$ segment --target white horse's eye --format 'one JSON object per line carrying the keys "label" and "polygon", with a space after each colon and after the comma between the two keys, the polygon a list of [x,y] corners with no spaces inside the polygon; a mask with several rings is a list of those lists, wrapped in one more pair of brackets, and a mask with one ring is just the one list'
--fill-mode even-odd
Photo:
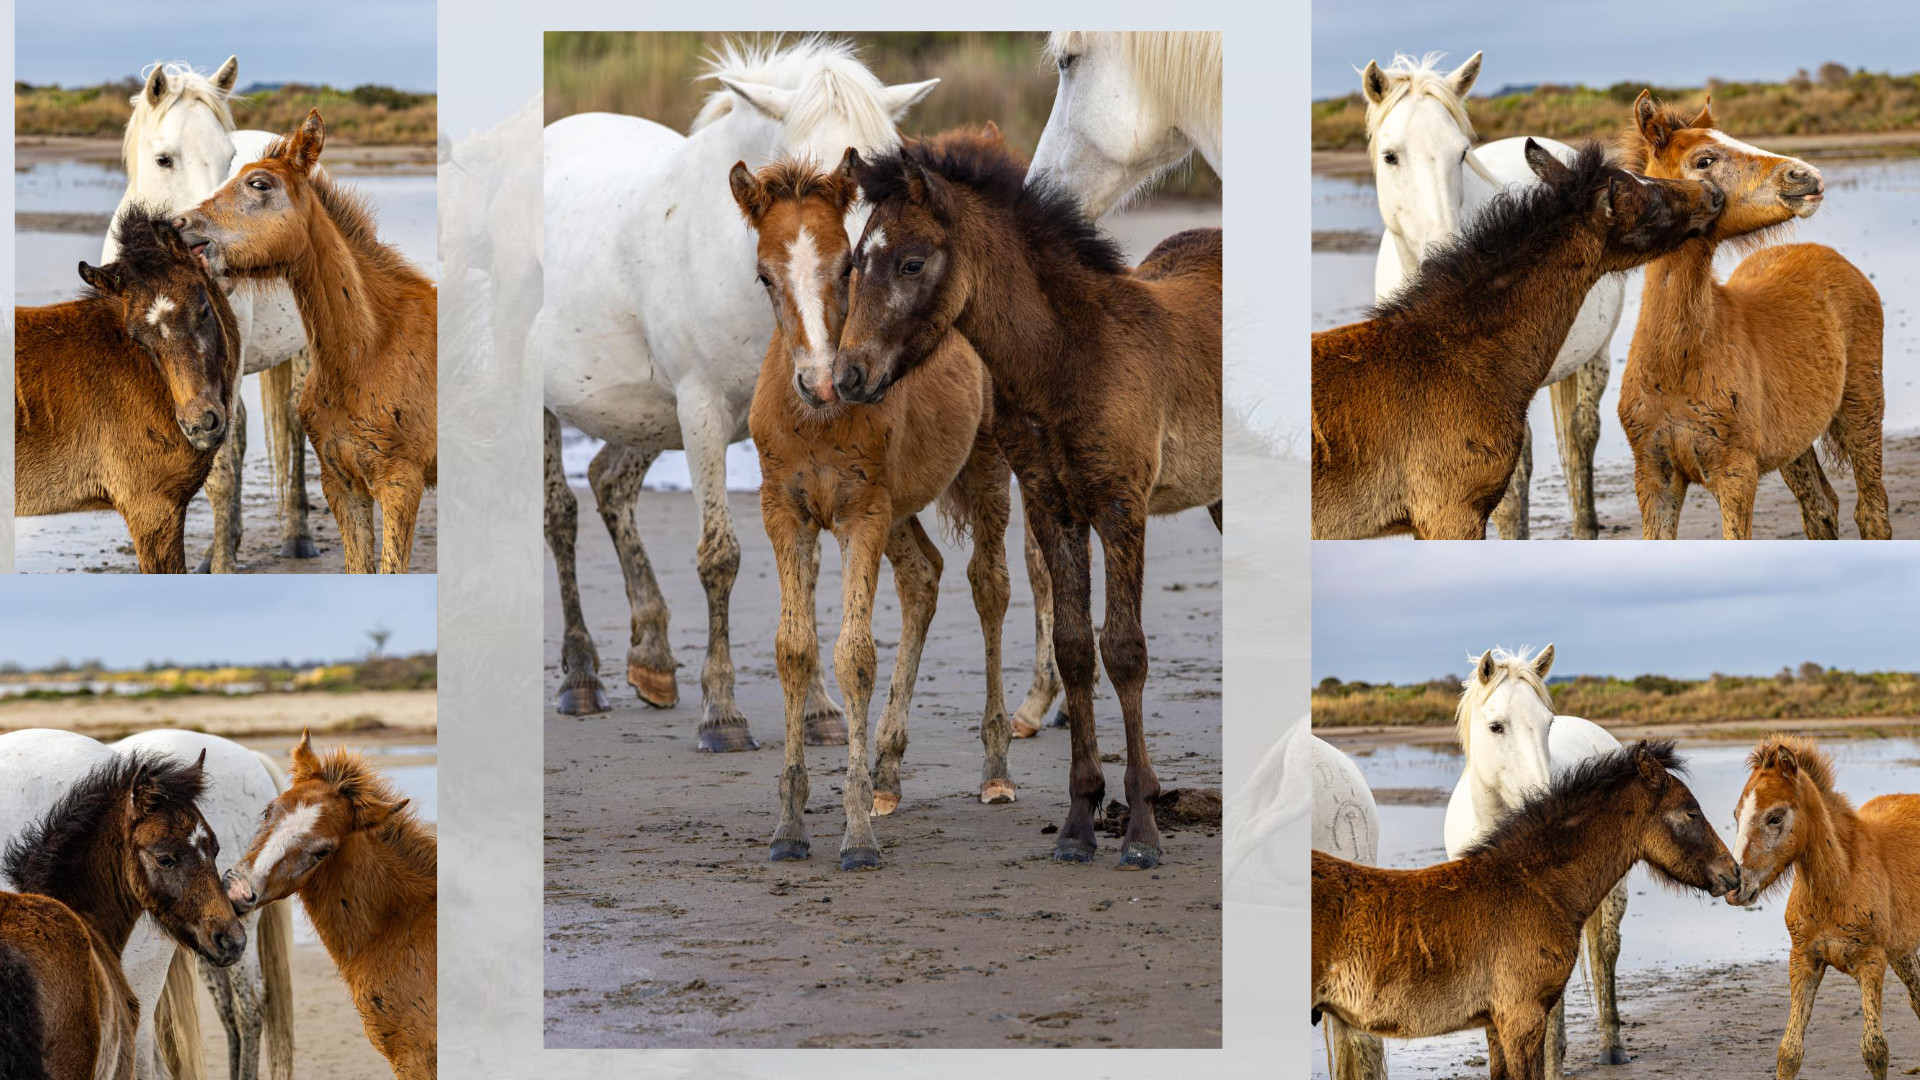
{"label": "white horse's eye", "polygon": [[1059,70],[1063,73],[1068,72],[1078,57],[1073,55],[1063,55],[1057,61]]}
{"label": "white horse's eye", "polygon": [[156,157],[156,164],[162,168],[171,168],[173,163],[172,159],[169,155],[161,154]]}
{"label": "white horse's eye", "polygon": [[1392,151],[1388,151],[1383,154],[1383,161],[1386,165],[1393,166],[1398,165],[1398,154]]}
{"label": "white horse's eye", "polygon": [[1489,725],[1489,731],[1494,734],[1500,734],[1504,732],[1506,726],[1502,723],[1494,723]]}

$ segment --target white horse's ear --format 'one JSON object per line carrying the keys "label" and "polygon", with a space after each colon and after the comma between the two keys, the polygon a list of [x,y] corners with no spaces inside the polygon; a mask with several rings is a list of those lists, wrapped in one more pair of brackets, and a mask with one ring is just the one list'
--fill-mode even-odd
{"label": "white horse's ear", "polygon": [[164,65],[156,65],[150,74],[143,89],[143,96],[149,106],[158,106],[165,97],[168,91],[168,86]]}
{"label": "white horse's ear", "polygon": [[897,122],[903,119],[910,108],[924,98],[939,82],[938,77],[921,82],[894,85],[885,87],[880,94],[880,101],[892,120]]}
{"label": "white horse's ear", "polygon": [[1450,88],[1456,96],[1462,99],[1466,98],[1479,73],[1482,60],[1482,52],[1477,52],[1447,77],[1447,81]]}
{"label": "white horse's ear", "polygon": [[776,122],[784,122],[795,97],[795,91],[761,84],[734,80],[722,77],[718,81],[730,91],[761,113]]}
{"label": "white horse's ear", "polygon": [[215,88],[223,94],[231,93],[237,81],[237,55],[231,55],[212,76],[211,81]]}
{"label": "white horse's ear", "polygon": [[1375,61],[1370,60],[1363,72],[1363,91],[1369,102],[1377,105],[1384,101],[1388,91],[1388,80]]}
{"label": "white horse's ear", "polygon": [[1546,680],[1553,664],[1555,652],[1554,645],[1550,644],[1534,659],[1533,668],[1535,673],[1542,681]]}
{"label": "white horse's ear", "polygon": [[1475,675],[1476,681],[1483,685],[1491,682],[1494,675],[1494,670],[1492,650],[1488,650],[1482,654],[1476,664]]}

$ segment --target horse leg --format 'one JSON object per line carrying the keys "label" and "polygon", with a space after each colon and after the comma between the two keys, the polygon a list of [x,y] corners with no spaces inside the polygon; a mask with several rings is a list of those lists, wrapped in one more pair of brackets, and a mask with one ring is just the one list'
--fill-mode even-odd
{"label": "horse leg", "polygon": [[562,681],[555,707],[563,715],[582,715],[606,712],[611,706],[597,673],[599,660],[590,632],[585,627],[576,573],[577,501],[564,475],[559,419],[550,410],[543,410],[545,507],[543,517],[547,543],[555,562],[565,625],[561,650]]}
{"label": "horse leg", "polygon": [[1859,985],[1863,1015],[1863,1029],[1861,1047],[1863,1058],[1874,1080],[1885,1080],[1889,1061],[1889,1051],[1882,1027],[1883,986],[1887,959],[1876,951],[1855,967],[1854,973]]}
{"label": "horse leg", "polygon": [[1600,433],[1600,405],[1610,373],[1610,360],[1605,345],[1573,374],[1550,386],[1549,393],[1555,424],[1557,442],[1570,503],[1572,538],[1595,539],[1599,536],[1593,477],[1593,460]]}
{"label": "horse leg", "polygon": [[892,566],[902,614],[902,632],[895,658],[888,698],[879,723],[872,812],[876,816],[889,816],[899,805],[901,794],[899,767],[907,742],[907,727],[913,691],[926,635],[936,605],[943,560],[915,516],[894,526],[887,537],[886,556]]}
{"label": "horse leg", "polygon": [[1485,538],[1486,519],[1471,507],[1457,503],[1449,503],[1431,510],[1416,510],[1413,519],[1414,533],[1420,539],[1480,540]]}
{"label": "horse leg", "polygon": [[1208,506],[1209,514],[1216,527],[1216,531],[1223,534],[1223,507],[1224,499],[1213,502]]}
{"label": "horse leg", "polygon": [[1621,946],[1621,928],[1628,901],[1627,884],[1622,880],[1606,897],[1584,928],[1588,958],[1589,977],[1592,983],[1601,1044],[1598,1060],[1601,1065],[1627,1064],[1630,1059],[1623,1046],[1617,1002],[1616,968]]}
{"label": "horse leg", "polygon": [[1781,466],[1780,475],[1793,494],[1801,510],[1804,528],[1808,539],[1821,540],[1837,539],[1837,499],[1819,463],[1816,450],[1811,446],[1796,459]]}
{"label": "horse leg", "polygon": [[143,500],[122,510],[123,516],[130,533],[141,573],[187,573],[184,544],[185,507],[157,500]]}
{"label": "horse leg", "polygon": [[[1044,555],[1036,539],[1025,489],[1022,485],[1024,552],[1034,604],[1035,620],[1035,656],[1033,677],[1025,699],[1011,719],[1012,737],[1027,738],[1038,733],[1056,697],[1061,694],[1062,686],[1053,651],[1054,621],[1052,586]],[[1064,711],[1053,717],[1052,727],[1066,727],[1067,723]]]}
{"label": "horse leg", "polygon": [[281,481],[280,504],[283,540],[279,554],[281,558],[315,558],[320,554],[312,538],[309,520],[310,506],[306,484],[305,439],[298,417],[298,405],[311,364],[311,356],[304,347],[286,361],[261,373],[261,389],[274,465]]}
{"label": "horse leg", "polygon": [[239,962],[229,968],[217,968],[200,958],[198,965],[202,979],[214,997],[228,1039],[229,1077],[233,1080],[257,1080],[260,1036],[264,1022],[265,990],[256,954],[250,951]]}
{"label": "horse leg", "polygon": [[1716,498],[1721,512],[1723,539],[1735,540],[1751,539],[1754,506],[1757,490],[1758,464],[1750,457],[1742,455],[1723,462],[1709,473],[1706,485]]}
{"label": "horse leg", "polygon": [[1829,436],[1847,456],[1856,484],[1856,524],[1862,539],[1892,539],[1888,505],[1883,476],[1882,410],[1877,399],[1873,402],[1857,401],[1848,396],[1829,428]]}
{"label": "horse leg", "polygon": [[697,552],[698,575],[707,596],[709,617],[708,651],[702,673],[703,712],[697,749],[718,752],[758,749],[746,719],[734,703],[735,672],[730,650],[729,599],[740,566],[740,548],[731,520],[726,487],[726,438],[735,425],[722,404],[703,387],[687,387],[678,400],[679,419],[694,488],[701,512],[702,533]]}
{"label": "horse leg", "polygon": [[1379,1038],[1345,1023],[1331,1014],[1323,1014],[1330,1051],[1330,1067],[1333,1080],[1386,1080],[1382,1042]]}
{"label": "horse leg", "polygon": [[1549,1018],[1542,1009],[1519,1017],[1507,1017],[1496,1024],[1489,1038],[1490,1048],[1496,1034],[1507,1068],[1507,1075],[1514,1080],[1545,1080],[1550,1059],[1547,1051]]}
{"label": "horse leg", "polygon": [[1643,529],[1643,540],[1677,539],[1681,511],[1687,488],[1687,481],[1672,465],[1664,450],[1651,447],[1646,453],[1636,446],[1634,451],[1635,463],[1634,483]]}
{"label": "horse leg", "polygon": [[1890,955],[1887,961],[1907,990],[1910,1006],[1914,1009],[1916,1016],[1920,1016],[1920,956],[1913,953]]}
{"label": "horse leg", "polygon": [[1816,994],[1824,976],[1825,963],[1808,957],[1800,946],[1795,945],[1790,956],[1789,967],[1790,995],[1790,1016],[1778,1050],[1776,1070],[1776,1080],[1791,1080],[1799,1074],[1804,1055],[1804,1038]]}
{"label": "horse leg", "polygon": [[419,505],[424,493],[425,484],[422,476],[403,472],[400,476],[386,480],[376,493],[381,508],[382,540],[379,571],[384,574],[408,574]]}
{"label": "horse leg", "polygon": [[[671,708],[679,701],[674,675],[676,665],[668,640],[669,614],[650,565],[636,523],[637,504],[646,473],[659,451],[606,443],[589,463],[588,478],[602,522],[614,544],[628,598],[630,614],[630,644],[627,656],[627,679],[643,703],[656,708]],[[559,449],[556,435],[554,469],[559,473]],[[565,487],[564,475],[559,477],[560,486]]]}
{"label": "horse leg", "polygon": [[780,816],[770,843],[770,861],[808,858],[810,851],[804,816],[809,787],[803,735],[807,688],[818,679],[818,653],[814,593],[818,560],[818,527],[783,513],[764,514],[776,561],[781,597],[781,614],[776,637],[776,659],[782,688],[786,734],[783,765],[779,780]]}
{"label": "horse leg", "polygon": [[835,651],[835,671],[849,715],[848,768],[842,794],[846,825],[840,852],[840,866],[843,871],[878,868],[880,862],[878,845],[871,828],[870,812],[873,800],[873,786],[867,763],[868,708],[875,680],[876,658],[871,630],[872,608],[880,562],[890,528],[885,513],[875,508],[863,516],[846,521],[837,530],[842,547],[843,621]]}
{"label": "horse leg", "polygon": [[1529,539],[1529,496],[1532,467],[1532,435],[1530,421],[1523,430],[1522,447],[1506,491],[1492,515],[1492,519],[1502,539],[1519,540]]}
{"label": "horse leg", "polygon": [[1045,557],[1055,597],[1054,652],[1065,690],[1065,710],[1069,720],[1071,751],[1069,814],[1058,835],[1053,858],[1057,861],[1090,862],[1097,848],[1094,826],[1106,788],[1098,749],[1092,701],[1096,644],[1090,609],[1089,527],[1086,523],[1029,503],[1029,518]]}
{"label": "horse leg", "polygon": [[1489,1027],[1483,1030],[1486,1040],[1490,1080],[1510,1080],[1511,1075],[1497,1028]]}
{"label": "horse leg", "polygon": [[226,574],[236,573],[238,568],[237,555],[242,529],[241,502],[241,476],[244,464],[246,435],[246,415],[243,398],[236,379],[234,399],[230,407],[228,430],[225,440],[216,452],[213,466],[203,486],[212,509],[213,539],[196,572]]}
{"label": "horse leg", "polygon": [[1099,529],[1106,564],[1105,621],[1098,640],[1104,667],[1122,710],[1127,747],[1125,782],[1129,819],[1122,851],[1121,866],[1150,870],[1160,865],[1161,841],[1154,815],[1154,804],[1160,793],[1144,734],[1143,695],[1147,669],[1146,639],[1142,625],[1146,515],[1144,498],[1110,500],[1109,505],[1137,509],[1110,513]]}
{"label": "horse leg", "polygon": [[1566,1050],[1565,1001],[1564,993],[1550,1011],[1544,1034],[1542,1076],[1547,1080],[1563,1080]]}
{"label": "horse leg", "polygon": [[1015,801],[1015,789],[1008,774],[1007,755],[1012,729],[1005,709],[1001,649],[1005,614],[1010,599],[1010,581],[1004,545],[1010,510],[1009,472],[996,446],[989,441],[977,447],[957,482],[966,487],[972,550],[966,573],[981,626],[985,656],[986,700],[981,729],[984,757],[979,797],[983,804],[1001,804]]}
{"label": "horse leg", "polygon": [[[804,740],[806,745],[844,745],[847,741],[846,713],[830,697],[826,688],[824,666],[816,663],[812,685],[808,689],[804,722]],[[812,581],[817,582],[820,560],[820,549],[817,543],[809,547],[810,557],[808,569]],[[810,608],[809,619],[818,619]]]}
{"label": "horse leg", "polygon": [[322,490],[341,534],[345,573],[371,573],[375,571],[374,532],[372,527],[373,501],[367,494],[353,488],[322,463]]}

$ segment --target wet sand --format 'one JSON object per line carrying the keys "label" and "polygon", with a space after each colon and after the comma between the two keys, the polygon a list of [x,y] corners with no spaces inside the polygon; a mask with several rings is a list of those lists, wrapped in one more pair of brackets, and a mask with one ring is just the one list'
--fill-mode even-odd
{"label": "wet sand", "polygon": [[[339,1080],[390,1080],[394,1073],[369,1040],[346,987],[322,944],[295,944],[292,960],[294,987],[294,1075]],[[201,980],[199,1014],[209,1078],[224,1080],[228,1077],[227,1036],[210,994]],[[268,1075],[268,1058],[263,1035],[260,1062],[260,1076]]]}
{"label": "wet sand", "polygon": [[[875,873],[845,874],[836,869],[844,747],[809,748],[811,860],[768,863],[783,739],[773,647],[779,592],[755,494],[736,493],[730,501],[744,555],[731,606],[739,701],[763,749],[716,757],[693,750],[699,707],[697,675],[705,644],[704,596],[694,574],[697,510],[688,493],[643,492],[638,514],[673,618],[671,640],[681,664],[681,703],[671,711],[644,708],[623,681],[629,612],[610,543],[581,488],[580,574],[583,602],[614,711],[584,719],[545,714],[547,1047],[820,1047],[1219,1046],[1221,997],[1219,828],[1164,828],[1165,863],[1153,873],[1117,872],[1118,838],[1105,836],[1092,866],[1055,866],[1048,857],[1065,805],[1068,741],[1057,728],[1012,745],[1011,766],[1020,801],[995,808],[978,804],[980,641],[964,571],[966,552],[942,541],[947,566],[916,693],[900,810],[874,824],[886,863]],[[1221,788],[1220,538],[1206,514],[1196,510],[1150,526],[1146,598],[1150,657],[1146,730],[1163,788]],[[1009,533],[1014,595],[1004,634],[1008,706],[1017,706],[1029,680],[1033,627],[1017,519]],[[1104,684],[1096,695],[1109,798],[1123,792],[1118,711]],[[839,616],[838,555],[823,543],[820,617],[823,655],[830,658]],[[874,626],[886,678],[900,622],[889,574],[883,576]],[[549,559],[546,627],[548,700],[558,685],[559,608]]]}
{"label": "wet sand", "polygon": [[[34,700],[0,699],[0,731],[45,727],[72,730],[103,741],[114,741],[134,732],[163,727],[180,727],[244,741],[267,737],[297,737],[304,728],[314,730],[317,739],[327,732],[351,732],[354,744],[385,737],[416,742],[436,731],[436,696],[434,690],[332,693],[320,691],[247,695],[191,695],[166,698],[100,696]],[[286,749],[269,744],[258,749]]]}

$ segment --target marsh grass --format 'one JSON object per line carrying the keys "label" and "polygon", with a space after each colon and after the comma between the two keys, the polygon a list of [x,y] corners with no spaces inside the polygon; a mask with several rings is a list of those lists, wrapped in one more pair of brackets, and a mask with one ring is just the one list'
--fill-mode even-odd
{"label": "marsh grass", "polygon": [[[1544,84],[1521,92],[1468,98],[1468,109],[1478,136],[1485,141],[1526,134],[1569,140],[1588,137],[1609,138],[1621,132],[1629,120],[1631,104],[1644,88],[1690,112],[1700,109],[1710,91],[1719,128],[1759,141],[1769,135],[1880,134],[1920,131],[1920,73],[1901,75],[1846,70],[1829,64],[1815,76],[1805,72],[1784,83],[1709,82],[1708,87],[1649,87],[1639,82],[1621,82],[1605,88]],[[1315,150],[1365,149],[1364,98],[1357,88],[1347,96],[1312,102],[1312,145]]]}
{"label": "marsh grass", "polygon": [[[236,123],[242,128],[288,133],[298,127],[311,108],[318,107],[325,118],[329,137],[363,145],[433,145],[437,131],[437,98],[431,94],[417,94],[374,85],[345,89],[289,83],[276,89],[241,96],[232,103]],[[38,87],[16,82],[15,101],[15,134],[25,136],[120,137],[131,114],[130,97],[141,89],[138,81],[124,81],[83,88]]]}
{"label": "marsh grass", "polygon": [[[1053,103],[1057,74],[1041,53],[1043,35],[1035,33],[912,33],[850,33],[868,67],[888,85],[939,77],[943,82],[908,114],[902,129],[910,135],[928,135],[956,126],[994,120],[1012,144],[1030,155],[1044,127]],[[702,61],[728,38],[741,35],[687,32],[555,32],[545,34],[545,119],[550,122],[578,112],[603,111],[643,117],[685,132],[715,83],[696,79],[708,70]],[[1217,200],[1220,180],[1197,154],[1160,181],[1160,192]]]}

